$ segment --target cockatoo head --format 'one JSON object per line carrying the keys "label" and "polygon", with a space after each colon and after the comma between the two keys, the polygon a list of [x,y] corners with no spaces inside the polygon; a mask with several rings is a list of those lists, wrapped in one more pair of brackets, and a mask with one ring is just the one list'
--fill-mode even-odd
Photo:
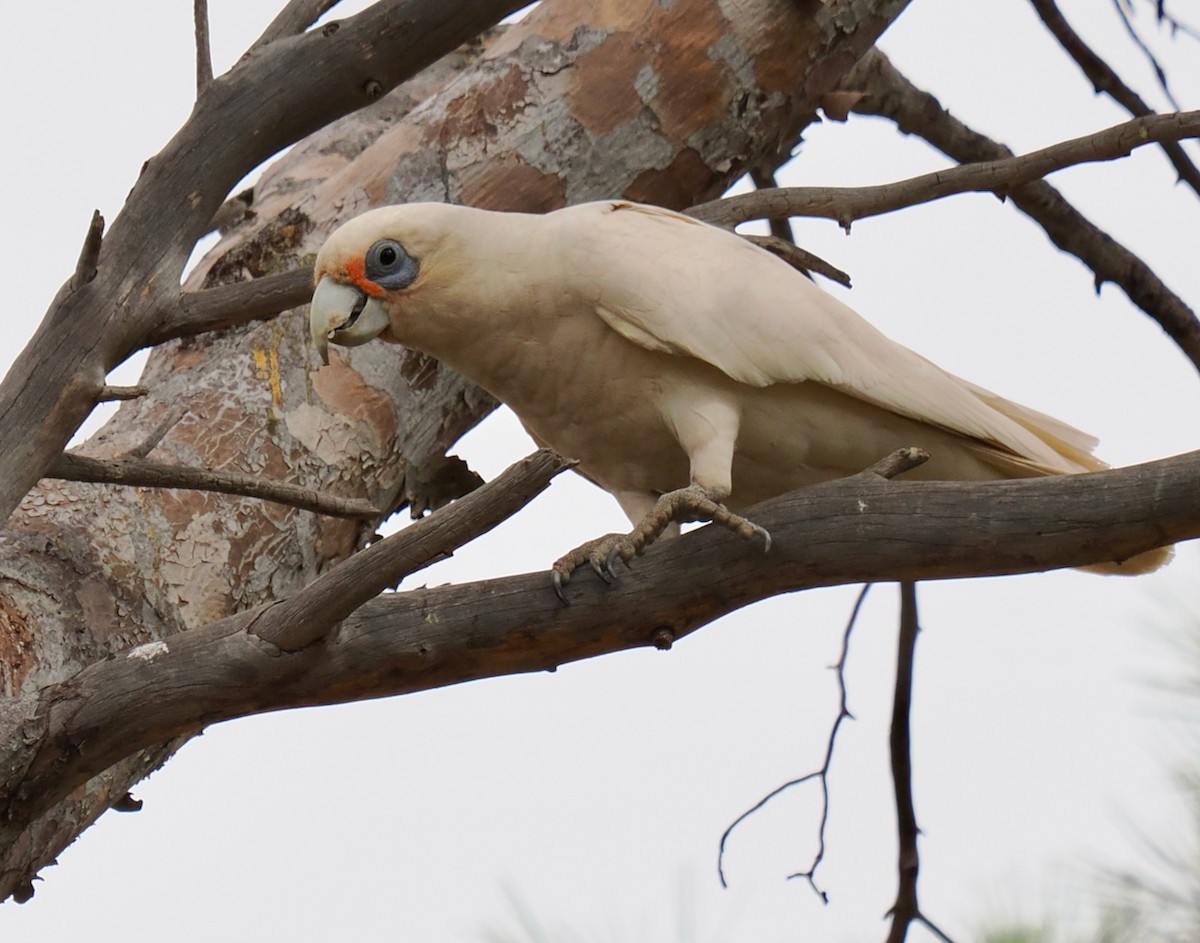
{"label": "cockatoo head", "polygon": [[437,204],[410,204],[380,208],[366,213],[341,226],[328,239],[317,256],[314,270],[315,288],[309,314],[310,334],[323,361],[328,363],[328,342],[346,346],[359,346],[377,337],[399,343],[392,322],[407,300],[416,296],[428,285],[430,273],[438,271],[438,258],[454,226],[448,226],[445,211],[455,209]]}

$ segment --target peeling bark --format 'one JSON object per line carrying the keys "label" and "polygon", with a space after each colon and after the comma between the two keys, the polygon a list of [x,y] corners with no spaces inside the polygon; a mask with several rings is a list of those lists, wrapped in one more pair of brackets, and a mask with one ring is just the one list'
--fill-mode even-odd
{"label": "peeling bark", "polygon": [[[627,0],[594,4],[575,0],[546,0],[527,21],[496,33],[485,46],[462,50],[367,109],[321,130],[269,169],[255,189],[253,214],[227,234],[194,273],[188,287],[218,285],[286,270],[311,256],[333,227],[374,205],[402,200],[464,201],[495,209],[545,210],[573,201],[622,196],[681,208],[717,195],[746,168],[791,149],[822,93],[833,86],[906,3],[902,1],[796,3],[789,0]],[[0,652],[3,662],[0,726],[15,724],[34,740],[54,722],[53,712],[25,717],[20,709],[42,689],[68,690],[76,673],[130,649],[146,654],[133,665],[152,687],[160,641],[232,618],[285,598],[358,547],[374,526],[223,495],[44,481],[27,494],[0,537]],[[414,357],[398,371],[395,351],[375,345],[339,353],[331,365],[316,369],[300,310],[266,322],[167,343],[153,352],[141,382],[149,393],[122,404],[115,418],[80,451],[110,459],[135,449],[173,410],[185,409],[154,451],[156,460],[255,474],[391,508],[462,433],[495,406],[490,398],[438,364]],[[142,750],[97,774],[30,823],[22,823],[13,802],[25,773],[8,758],[0,800],[0,896],[26,896],[33,875],[131,786],[216,715],[203,713],[174,727],[180,738]],[[172,303],[160,300],[158,321],[142,318],[143,340],[170,332]],[[121,716],[133,728],[149,722],[132,711]],[[79,390],[64,380],[63,398]],[[232,682],[253,685],[253,673]]]}

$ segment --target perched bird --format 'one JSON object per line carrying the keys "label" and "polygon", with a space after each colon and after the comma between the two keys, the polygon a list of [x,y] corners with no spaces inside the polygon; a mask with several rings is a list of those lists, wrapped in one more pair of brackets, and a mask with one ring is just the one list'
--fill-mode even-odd
{"label": "perched bird", "polygon": [[[317,256],[309,327],[317,349],[326,360],[329,342],[352,347],[377,337],[424,352],[460,371],[510,407],[536,441],[578,461],[577,470],[613,495],[636,527],[627,535],[607,535],[568,554],[553,565],[556,590],[586,561],[608,580],[617,555],[627,563],[662,532],[676,532],[679,520],[712,519],[769,545],[769,534],[735,511],[802,486],[860,472],[896,449],[917,445],[932,456],[910,478],[983,480],[1077,473],[1105,468],[1091,453],[1096,441],[1077,429],[957,378],[887,337],[780,259],[727,231],[660,208],[620,201],[581,204],[543,215],[493,212],[453,205],[417,203],[370,210],[333,232]],[[1094,569],[1125,573],[1149,572],[1170,557],[1167,548]]]}

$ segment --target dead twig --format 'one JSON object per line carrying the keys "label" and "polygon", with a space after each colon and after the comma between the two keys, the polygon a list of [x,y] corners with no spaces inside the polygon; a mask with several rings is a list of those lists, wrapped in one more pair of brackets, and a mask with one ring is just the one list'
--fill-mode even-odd
{"label": "dead twig", "polygon": [[149,388],[141,385],[129,386],[110,386],[106,385],[102,390],[96,402],[124,401],[136,399],[146,396],[149,392]]}
{"label": "dead twig", "polygon": [[688,215],[716,225],[730,227],[752,219],[797,216],[833,218],[848,231],[854,221],[962,193],[988,191],[1004,194],[1056,171],[1080,164],[1111,160],[1128,155],[1133,149],[1150,143],[1200,137],[1200,110],[1175,114],[1146,116],[1082,137],[1062,142],[1027,154],[973,162],[887,184],[867,187],[791,187],[745,193],[702,204],[688,210]]}
{"label": "dead twig", "polygon": [[919,855],[917,845],[920,832],[916,821],[913,797],[911,747],[911,713],[916,641],[920,632],[915,581],[900,581],[900,623],[897,658],[897,668],[889,743],[899,842],[898,859],[899,882],[896,902],[889,912],[892,922],[886,943],[903,943],[909,926],[914,922],[922,923],[944,943],[952,943],[945,933],[923,915],[918,902]]}
{"label": "dead twig", "polygon": [[[1200,323],[1194,311],[1162,282],[1149,265],[1085,217],[1045,181],[1037,180],[1009,190],[1007,195],[1014,205],[1040,225],[1055,246],[1079,259],[1092,271],[1097,291],[1104,282],[1111,282],[1121,288],[1134,304],[1161,326],[1192,364],[1200,371]],[[853,107],[856,112],[890,118],[902,132],[915,134],[958,162],[995,161],[1013,156],[1007,147],[970,128],[943,109],[935,97],[911,84],[877,49],[866,55],[847,79],[846,86],[866,92]]]}
{"label": "dead twig", "polygon": [[213,80],[213,72],[208,11],[208,0],[194,0],[194,23],[196,50],[196,90],[198,98]]}
{"label": "dead twig", "polygon": [[277,40],[302,33],[318,19],[336,5],[340,0],[291,0],[272,21],[263,33],[250,48],[252,52]]}
{"label": "dead twig", "polygon": [[814,272],[848,288],[852,287],[851,278],[847,273],[829,263],[820,257],[798,246],[793,242],[783,240],[773,235],[738,234],[752,243],[776,255],[806,275]]}
{"label": "dead twig", "polygon": [[1175,111],[1181,111],[1180,106],[1169,87],[1167,76],[1164,69],[1153,52],[1148,46],[1134,27],[1128,13],[1119,0],[1114,0],[1113,5],[1126,31],[1134,43],[1143,54],[1151,66],[1162,90],[1168,102]]}
{"label": "dead twig", "polygon": [[272,481],[241,473],[174,465],[137,458],[98,459],[64,452],[52,465],[44,477],[63,480],[131,486],[205,491],[270,501],[328,516],[369,519],[381,516],[379,510],[366,501],[339,497],[282,482]]}
{"label": "dead twig", "polygon": [[784,783],[774,789],[737,817],[724,831],[719,842],[717,863],[719,880],[722,887],[728,887],[723,863],[727,842],[734,829],[780,794],[796,786],[815,780],[821,785],[822,809],[818,831],[818,848],[807,870],[787,875],[787,879],[804,878],[823,903],[828,903],[828,894],[816,884],[815,873],[824,857],[826,849],[825,841],[830,803],[828,777],[838,733],[843,721],[854,718],[848,708],[845,668],[851,635],[868,592],[873,584],[867,583],[862,588],[853,606],[843,633],[840,654],[837,662],[833,665],[839,693],[839,712],[830,729],[823,761],[819,769]]}
{"label": "dead twig", "polygon": [[84,285],[91,282],[96,277],[105,224],[104,218],[97,209],[93,213],[77,263],[73,276],[69,284],[72,291],[76,291]]}
{"label": "dead twig", "polygon": [[[1155,110],[1127,85],[1105,60],[1086,44],[1070,25],[1053,0],[1031,0],[1032,5],[1044,24],[1062,47],[1078,65],[1097,93],[1106,93],[1134,116],[1152,115]],[[1200,195],[1200,172],[1177,142],[1162,142],[1161,146],[1179,175],[1179,179],[1189,185],[1196,193]]]}
{"label": "dead twig", "polygon": [[182,406],[176,406],[168,411],[168,413],[155,429],[138,445],[122,454],[120,458],[126,460],[145,459],[158,445],[170,430],[181,421],[186,414],[186,409]]}
{"label": "dead twig", "polygon": [[441,509],[356,554],[325,573],[294,596],[265,611],[248,631],[285,651],[297,651],[325,636],[329,629],[367,601],[399,583],[405,576],[445,557],[464,544],[482,535],[521,509],[571,464],[553,451],[542,449],[514,464],[494,480],[483,485],[455,503]]}

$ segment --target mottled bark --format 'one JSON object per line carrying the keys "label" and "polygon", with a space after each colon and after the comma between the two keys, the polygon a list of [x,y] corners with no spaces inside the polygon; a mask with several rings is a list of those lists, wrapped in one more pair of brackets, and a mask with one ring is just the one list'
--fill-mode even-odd
{"label": "mottled bark", "polygon": [[[255,189],[254,216],[225,237],[195,272],[190,289],[280,272],[311,256],[332,227],[371,206],[401,200],[451,200],[494,208],[543,210],[586,199],[622,196],[681,208],[715,196],[748,165],[767,161],[791,147],[823,92],[832,87],[905,4],[901,0],[812,4],[780,0],[625,0],[611,3],[547,0],[528,21],[503,31],[484,49],[463,51],[371,107],[320,132],[270,169]],[[43,482],[26,495],[0,539],[0,684],[10,700],[0,710],[0,726],[11,744],[53,722],[71,699],[45,702],[46,714],[24,712],[42,690],[68,691],[76,674],[127,649],[197,630],[285,598],[358,547],[374,526],[247,499],[196,492]],[[254,474],[390,508],[403,501],[418,473],[494,405],[489,398],[450,372],[412,355],[397,370],[397,351],[369,344],[318,370],[298,311],[273,320],[170,342],[153,351],[142,381],[148,395],[123,403],[116,417],[82,451],[106,459],[132,451],[176,409],[185,411],[154,450],[154,460]],[[177,746],[179,739],[124,758],[31,820],[18,798],[25,770],[18,752],[7,755],[0,806],[0,896],[26,896],[35,872]],[[186,306],[161,286],[149,289],[155,314],[117,339],[98,333],[104,356],[83,355],[83,364],[176,332]],[[60,757],[41,755],[39,771],[67,769],[81,741],[66,739]],[[360,696],[366,683],[348,674],[327,690],[326,700]],[[59,370],[58,403],[78,397],[79,373]],[[185,738],[218,716],[203,710],[171,727]],[[49,468],[44,438],[22,456]],[[56,437],[78,410],[54,407]],[[235,672],[228,682],[242,689],[261,681],[254,673]],[[115,721],[139,728],[147,722],[132,706]],[[131,662],[153,688],[155,660]],[[101,393],[103,371],[84,380]],[[226,194],[206,194],[212,213]],[[500,652],[493,670],[507,670]]]}

